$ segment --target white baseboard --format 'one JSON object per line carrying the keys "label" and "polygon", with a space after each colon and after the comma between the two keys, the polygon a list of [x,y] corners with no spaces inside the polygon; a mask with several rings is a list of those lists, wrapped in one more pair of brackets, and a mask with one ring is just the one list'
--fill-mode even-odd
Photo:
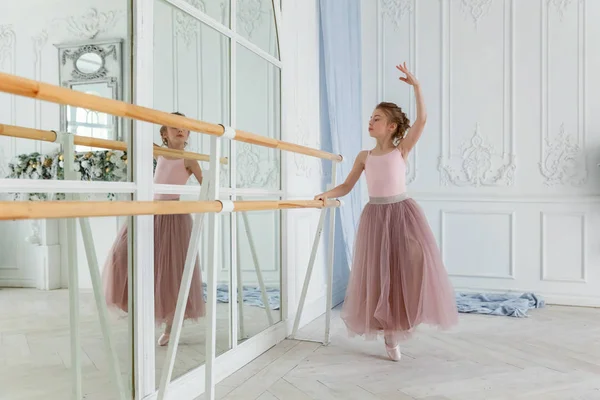
{"label": "white baseboard", "polygon": [[36,279],[24,278],[0,278],[0,287],[9,288],[36,288],[37,284]]}
{"label": "white baseboard", "polygon": [[546,295],[542,293],[539,294],[543,297],[547,304],[555,305],[570,306],[583,307],[600,308],[600,297],[584,296],[561,295],[555,294],[550,294]]}

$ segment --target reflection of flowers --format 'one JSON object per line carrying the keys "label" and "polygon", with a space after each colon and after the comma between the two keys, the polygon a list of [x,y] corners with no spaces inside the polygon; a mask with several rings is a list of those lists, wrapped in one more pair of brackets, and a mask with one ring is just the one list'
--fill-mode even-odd
{"label": "reflection of flowers", "polygon": [[269,188],[279,188],[279,183],[278,179],[279,175],[279,165],[278,160],[275,156],[273,159],[269,158],[265,159],[261,155],[258,148],[245,143],[238,147],[237,164],[237,187],[244,188],[252,187]]}
{"label": "reflection of flowers", "polygon": [[[74,167],[78,175],[78,179],[84,181],[107,181],[116,182],[125,181],[127,177],[127,153],[119,151],[94,151],[75,154]],[[19,179],[64,180],[64,155],[58,151],[48,154],[32,153],[18,155],[9,165],[10,174],[6,178]],[[47,200],[47,195],[43,193],[33,193],[29,195],[29,200]],[[64,194],[57,194],[55,199],[64,199]],[[114,198],[114,194],[109,194],[109,198]]]}

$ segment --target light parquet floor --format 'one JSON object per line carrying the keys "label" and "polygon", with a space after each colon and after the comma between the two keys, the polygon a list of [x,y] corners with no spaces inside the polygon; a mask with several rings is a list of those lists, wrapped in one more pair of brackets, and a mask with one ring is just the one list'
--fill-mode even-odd
{"label": "light parquet floor", "polygon": [[[461,315],[459,326],[450,332],[442,332],[426,327],[421,328],[412,339],[403,344],[403,359],[397,363],[387,360],[382,342],[371,342],[358,338],[350,339],[339,316],[339,308],[334,314],[331,345],[325,347],[316,343],[287,340],[276,346],[220,383],[217,388],[218,399],[227,400],[411,400],[600,400],[600,309],[548,306],[531,312],[528,319],[474,315]],[[323,317],[308,325],[301,333],[300,337],[317,339],[323,336]]]}
{"label": "light parquet floor", "polygon": [[[0,293],[0,400],[69,400],[72,388],[71,353],[71,341],[69,325],[69,299],[67,290],[40,291],[33,289],[15,289],[1,288]],[[92,293],[82,291],[79,296],[83,392],[85,400],[111,400],[117,398],[115,386],[112,382],[94,299]],[[174,379],[203,364],[205,360],[205,319],[196,322],[185,322],[173,372]],[[128,326],[128,319],[111,312],[109,316],[114,343],[116,347],[121,371],[126,382],[131,382],[131,344]],[[217,355],[229,349],[229,304],[220,303],[217,307]],[[245,334],[250,337],[269,327],[264,310],[258,307],[244,306]],[[160,382],[161,373],[168,348],[156,346],[156,383]],[[154,333],[156,341],[163,331],[157,328]],[[274,311],[274,319],[279,315]]]}

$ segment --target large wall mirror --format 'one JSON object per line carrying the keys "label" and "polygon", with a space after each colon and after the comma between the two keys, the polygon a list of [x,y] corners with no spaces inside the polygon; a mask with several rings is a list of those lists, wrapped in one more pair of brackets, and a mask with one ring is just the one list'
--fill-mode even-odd
{"label": "large wall mirror", "polygon": [[[113,376],[120,373],[122,387],[130,399],[133,376],[133,348],[132,313],[108,305],[107,320],[102,321],[94,287],[96,272],[104,275],[114,256],[112,246],[120,240],[127,218],[101,217],[88,219],[93,241],[84,241],[79,221],[59,219],[16,221],[0,221],[0,328],[0,398],[25,400],[74,398],[97,399],[118,399],[119,386]],[[2,8],[0,15],[0,72],[111,99],[131,102],[132,2],[128,0],[55,0],[49,1],[21,1]],[[81,200],[108,202],[113,199],[130,200],[131,173],[128,169],[127,151],[77,146],[73,155],[66,154],[58,143],[21,137],[1,136],[0,141],[0,178],[14,180],[13,188],[34,185],[52,189],[65,181],[65,160],[71,156],[78,174],[68,187],[80,191]],[[51,102],[0,93],[0,124],[18,129],[34,129],[45,132],[67,132],[81,136],[130,142],[131,122],[81,108],[61,106]],[[30,193],[0,193],[2,201],[36,200],[65,200],[67,195],[38,188]],[[128,257],[122,257],[119,266],[122,288],[127,286],[132,265]],[[116,357],[106,348],[104,330],[108,327]],[[103,189],[88,189],[91,181],[104,183]],[[70,222],[76,222],[74,236]],[[105,289],[104,282],[100,282],[101,291]]]}
{"label": "large wall mirror", "polygon": [[[182,2],[154,0],[154,55],[153,108],[167,112],[179,111],[189,117],[213,123],[225,124],[275,139],[281,138],[280,69],[271,62],[278,59],[275,23],[272,0],[237,0],[235,9],[238,33],[262,53],[257,54],[212,26],[201,22],[199,12],[203,12],[224,27],[229,26],[232,10],[229,0],[210,1],[196,0]],[[216,344],[217,356],[248,342],[258,335],[281,321],[281,220],[279,212],[269,211],[221,216],[219,260],[217,271]],[[235,200],[279,200],[283,195],[281,188],[281,158],[279,150],[239,142],[225,142],[221,153],[230,160],[221,171],[221,198]],[[205,364],[206,318],[195,321],[191,317],[183,326],[172,378],[177,379]],[[210,155],[210,136],[191,132],[185,150]],[[204,284],[206,277],[210,235],[204,232],[199,249],[199,271]],[[166,362],[166,346],[157,346],[155,353],[157,386]],[[182,199],[193,200],[197,198],[198,189],[188,187]],[[155,126],[154,143],[161,145],[160,126]],[[167,327],[161,325],[155,330],[157,342]],[[209,163],[202,162],[201,166],[208,177]],[[190,178],[188,186],[199,185]]]}
{"label": "large wall mirror", "polygon": [[[121,101],[123,84],[122,73],[122,40],[64,44],[56,45],[59,50],[59,67],[60,84],[64,87],[80,92]],[[61,106],[61,130],[69,133],[101,139],[120,140],[124,138],[121,125],[121,119],[102,113],[78,107]],[[79,148],[76,150],[83,150],[86,148]]]}

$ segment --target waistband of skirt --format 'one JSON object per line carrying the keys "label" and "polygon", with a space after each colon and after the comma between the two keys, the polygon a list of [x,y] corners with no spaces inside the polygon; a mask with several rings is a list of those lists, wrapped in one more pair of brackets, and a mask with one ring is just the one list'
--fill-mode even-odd
{"label": "waistband of skirt", "polygon": [[369,204],[392,204],[400,202],[410,198],[408,194],[406,193],[402,193],[394,196],[382,197],[370,197],[369,202]]}

